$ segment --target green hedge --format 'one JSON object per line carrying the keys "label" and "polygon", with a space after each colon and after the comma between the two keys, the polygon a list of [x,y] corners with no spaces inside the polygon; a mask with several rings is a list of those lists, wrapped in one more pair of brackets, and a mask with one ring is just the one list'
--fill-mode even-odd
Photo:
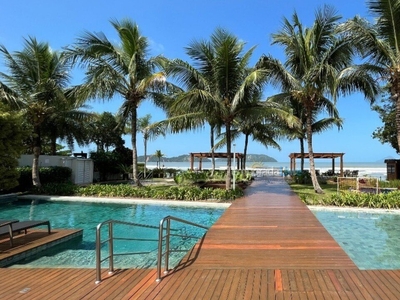
{"label": "green hedge", "polygon": [[[72,173],[72,169],[67,167],[56,166],[54,167],[39,167],[39,174],[40,180],[42,185],[53,183],[63,183],[70,182]],[[19,185],[16,189],[19,191],[24,191],[32,189],[32,167],[19,167],[17,169],[20,175],[19,180]]]}
{"label": "green hedge", "polygon": [[387,193],[381,193],[377,194],[369,193],[343,192],[339,194],[333,194],[329,196],[323,198],[318,201],[316,197],[304,196],[300,197],[305,204],[312,205],[342,206],[357,207],[375,208],[396,209],[400,209],[400,191],[394,191]]}
{"label": "green hedge", "polygon": [[160,186],[156,187],[152,186],[141,187],[139,188],[124,184],[119,185],[94,185],[79,188],[77,194],[83,196],[110,197],[123,197],[142,198],[161,199],[178,200],[195,201],[212,199],[223,200],[231,200],[243,195],[243,191],[240,189],[233,191],[231,190],[227,191],[223,189],[210,189],[212,188],[202,189],[198,187],[180,186],[168,186],[170,187]]}
{"label": "green hedge", "polygon": [[53,195],[72,196],[114,197],[120,197],[156,199],[176,200],[197,201],[213,199],[222,201],[231,200],[243,196],[243,192],[241,189],[231,190],[206,188],[204,189],[198,187],[180,186],[153,186],[137,187],[127,184],[104,184],[106,185],[95,184],[85,187],[81,187],[68,183],[56,184],[52,183],[43,185],[41,188],[34,191],[39,194]]}

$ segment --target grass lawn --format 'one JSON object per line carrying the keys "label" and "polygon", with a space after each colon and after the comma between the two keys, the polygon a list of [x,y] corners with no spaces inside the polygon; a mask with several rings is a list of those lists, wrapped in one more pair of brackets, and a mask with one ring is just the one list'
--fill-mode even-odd
{"label": "grass lawn", "polygon": [[322,203],[322,199],[333,194],[337,194],[337,184],[335,183],[320,184],[321,187],[325,193],[323,194],[318,194],[314,191],[313,186],[310,182],[310,184],[300,184],[288,182],[293,191],[299,196],[301,200],[307,204],[317,204]]}

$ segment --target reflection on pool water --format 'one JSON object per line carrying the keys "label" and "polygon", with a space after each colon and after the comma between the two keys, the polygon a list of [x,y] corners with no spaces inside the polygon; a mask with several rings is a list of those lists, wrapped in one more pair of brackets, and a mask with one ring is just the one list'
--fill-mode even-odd
{"label": "reflection on pool water", "polygon": [[[188,220],[209,227],[221,216],[226,208],[215,208],[144,204],[119,204],[75,202],[29,201],[20,201],[14,204],[0,206],[0,219],[17,218],[21,220],[37,219],[35,220],[48,219],[53,229],[72,228],[83,229],[83,238],[82,242],[68,244],[67,248],[55,249],[45,254],[41,253],[37,259],[12,267],[64,267],[95,268],[95,235],[97,224],[110,219],[149,225],[158,227],[160,220],[169,215]],[[134,237],[140,239],[150,239],[155,241],[136,242],[118,241],[114,244],[115,253],[151,251],[149,255],[116,256],[115,267],[156,267],[158,229],[115,225],[114,230],[116,237]],[[171,259],[171,264],[178,262],[195,243],[197,239],[177,239],[172,241],[173,247],[184,251],[174,255]],[[182,224],[172,223],[172,227],[180,232],[200,237],[205,233],[203,229],[195,228]],[[107,243],[102,248],[102,252],[107,256]],[[102,240],[107,237],[104,233]],[[104,231],[108,229],[105,226]]]}
{"label": "reflection on pool water", "polygon": [[360,269],[400,269],[400,214],[390,213],[381,213],[366,211],[333,210],[323,210],[310,208],[314,214]]}

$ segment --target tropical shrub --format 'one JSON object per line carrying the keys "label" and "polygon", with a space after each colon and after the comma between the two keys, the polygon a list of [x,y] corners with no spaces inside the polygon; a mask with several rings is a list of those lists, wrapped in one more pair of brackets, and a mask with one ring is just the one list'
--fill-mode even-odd
{"label": "tropical shrub", "polygon": [[375,208],[396,209],[400,209],[400,191],[392,191],[394,192],[376,194],[372,193],[343,192],[339,194],[332,194],[321,199],[317,199],[317,198],[304,195],[300,197],[303,202],[309,205],[322,205],[358,207]]}
{"label": "tropical shrub", "polygon": [[66,182],[62,183],[52,183],[44,184],[40,187],[34,187],[33,191],[32,192],[39,194],[51,195],[66,196],[70,196],[75,195],[77,191],[79,188],[78,186],[70,182]]}
{"label": "tropical shrub", "polygon": [[75,195],[80,196],[111,197],[147,198],[155,199],[176,200],[194,201],[209,200],[211,199],[223,201],[230,200],[243,196],[243,191],[240,189],[226,191],[225,189],[210,189],[212,188],[204,189],[193,186],[152,186],[140,187],[140,188],[125,184],[111,185],[103,185],[95,184],[85,187],[80,187],[75,191]]}
{"label": "tropical shrub", "polygon": [[295,172],[292,176],[294,182],[300,184],[306,184],[311,183],[311,175],[309,171],[307,170],[302,170],[304,171],[299,171]]}
{"label": "tropical shrub", "polygon": [[[189,171],[178,173],[174,176],[175,183],[182,185],[189,185],[197,183],[210,182],[217,182],[215,181],[225,182],[226,171],[222,170],[215,170],[213,176],[210,170],[206,170],[201,172],[195,171]],[[235,174],[235,178],[236,182],[244,182],[252,180],[252,173],[249,171],[243,172],[238,170]]]}
{"label": "tropical shrub", "polygon": [[[55,166],[50,167],[43,167],[39,168],[39,174],[42,184],[43,185],[51,183],[66,183],[70,181],[72,174],[72,169],[67,167]],[[19,186],[15,189],[18,191],[24,191],[32,189],[32,168],[28,166],[25,167],[21,167],[17,168],[20,175],[19,180]]]}
{"label": "tropical shrub", "polygon": [[187,172],[182,172],[175,175],[174,178],[175,183],[179,184],[180,185],[191,185],[198,182],[205,182],[209,177],[209,173],[205,172],[185,171]]}
{"label": "tropical shrub", "polygon": [[23,141],[27,133],[23,130],[22,123],[22,117],[18,114],[5,112],[6,108],[0,102],[0,175],[0,192],[9,190],[19,185],[18,182],[19,173],[17,169],[18,165],[18,159],[23,151]]}

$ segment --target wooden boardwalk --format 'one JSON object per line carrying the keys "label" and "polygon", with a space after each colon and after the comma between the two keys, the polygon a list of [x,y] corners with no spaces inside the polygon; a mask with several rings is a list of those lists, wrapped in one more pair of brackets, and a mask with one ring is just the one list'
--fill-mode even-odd
{"label": "wooden boardwalk", "polygon": [[91,269],[18,269],[6,268],[0,269],[0,299],[319,299],[400,299],[400,270],[359,270],[308,209],[281,178],[274,178],[268,183],[264,180],[257,180],[247,189],[245,197],[236,201],[232,205],[175,269],[157,283],[155,270],[119,270],[110,277],[105,270],[101,284],[95,285],[95,271]]}

